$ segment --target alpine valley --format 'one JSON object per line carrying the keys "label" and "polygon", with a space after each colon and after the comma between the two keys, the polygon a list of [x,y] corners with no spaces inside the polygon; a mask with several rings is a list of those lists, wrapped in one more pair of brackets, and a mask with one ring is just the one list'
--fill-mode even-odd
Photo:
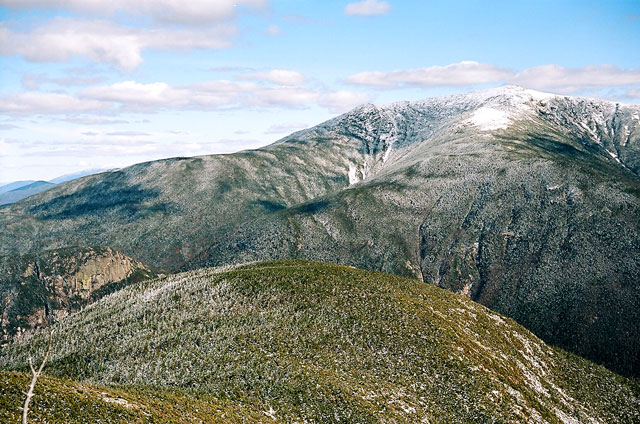
{"label": "alpine valley", "polygon": [[161,160],[79,178],[0,208],[0,318],[6,345],[0,349],[0,418],[17,422],[21,393],[27,383],[28,355],[45,349],[48,324],[56,328],[50,362],[36,391],[31,412],[34,422],[544,422],[640,422],[640,198],[640,106],[547,94],[510,85],[466,94],[379,106],[367,104],[312,128],[297,132],[263,148],[231,154]]}

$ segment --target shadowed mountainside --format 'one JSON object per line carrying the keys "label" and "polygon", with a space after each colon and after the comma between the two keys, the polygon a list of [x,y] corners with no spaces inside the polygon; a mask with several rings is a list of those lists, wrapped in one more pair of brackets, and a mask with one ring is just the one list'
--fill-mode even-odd
{"label": "shadowed mountainside", "polygon": [[275,258],[302,258],[341,263],[415,277],[463,294],[515,319],[549,342],[582,354],[627,375],[640,376],[640,149],[640,108],[606,101],[553,96],[512,86],[480,92],[377,107],[368,104],[313,128],[298,132],[264,149],[233,154],[156,161],[73,181],[0,210],[0,250],[16,253],[74,245],[107,245],[168,271]]}
{"label": "shadowed mountainside", "polygon": [[0,193],[0,205],[10,204],[33,195],[47,190],[51,188],[56,185],[49,182],[43,181],[37,181]]}

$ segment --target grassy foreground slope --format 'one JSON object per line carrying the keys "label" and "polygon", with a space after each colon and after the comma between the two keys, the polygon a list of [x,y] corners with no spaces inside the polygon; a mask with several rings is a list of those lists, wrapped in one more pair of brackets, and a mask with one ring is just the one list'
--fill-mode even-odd
{"label": "grassy foreground slope", "polygon": [[[546,345],[523,327],[461,296],[414,280],[342,266],[300,261],[273,261],[230,268],[205,269],[145,282],[120,290],[59,323],[47,372],[59,378],[87,382],[80,391],[91,391],[87,384],[122,387],[117,394],[128,403],[138,405],[140,422],[155,422],[151,404],[176,395],[176,404],[195,396],[194,414],[231,405],[237,416],[227,420],[303,422],[573,422],[633,422],[640,419],[640,386],[584,359]],[[46,338],[39,333],[29,343],[15,344],[0,351],[0,366],[10,370],[25,371],[28,354],[42,350]],[[79,383],[53,379],[47,380],[64,399]],[[2,387],[11,392],[19,383],[17,374],[4,373]],[[34,407],[34,415],[50,413],[64,403],[53,403],[50,409]],[[104,400],[90,395],[86,402],[104,406]],[[43,394],[35,398],[36,406],[51,401]],[[212,414],[206,421],[224,421],[221,415]]]}
{"label": "grassy foreground slope", "polygon": [[[252,422],[271,423],[275,421],[259,410],[242,407],[236,403],[220,401],[205,395],[196,397],[179,390],[158,390],[135,388],[114,388],[43,376],[36,386],[34,400],[30,408],[29,423],[62,423],[66,424],[95,423],[178,423],[182,424],[228,422]],[[24,390],[31,380],[31,376],[23,373],[0,371],[0,423],[16,423],[20,422],[22,404],[24,400]]]}

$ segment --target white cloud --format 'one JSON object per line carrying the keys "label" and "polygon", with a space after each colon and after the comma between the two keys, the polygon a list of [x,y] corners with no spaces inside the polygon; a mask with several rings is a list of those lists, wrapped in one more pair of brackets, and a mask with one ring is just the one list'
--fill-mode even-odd
{"label": "white cloud", "polygon": [[309,127],[309,125],[305,123],[283,123],[281,124],[273,125],[263,132],[266,134],[288,134],[293,131],[298,130]]}
{"label": "white cloud", "polygon": [[147,84],[143,84],[132,81],[125,81],[108,86],[95,87],[84,90],[80,95],[82,97],[103,101],[125,104],[134,109],[160,106],[163,107],[179,107],[188,104],[189,91],[185,89],[174,88],[165,83],[160,82]]}
{"label": "white cloud", "polygon": [[28,92],[26,93],[10,94],[0,98],[0,112],[9,115],[59,114],[68,114],[92,112],[102,110],[106,107],[104,103],[91,99],[82,99],[65,94],[52,93]]}
{"label": "white cloud", "polygon": [[304,87],[282,87],[276,87],[263,89],[259,89],[251,93],[251,104],[261,107],[276,107],[303,108],[313,105],[318,105],[326,108],[333,113],[339,113],[343,112],[368,101],[370,97],[366,94],[349,91],[325,91],[309,89]]}
{"label": "white cloud", "polygon": [[347,82],[351,84],[374,87],[380,89],[396,89],[410,86],[429,87],[462,86],[470,86],[484,84],[498,84],[503,83],[519,85],[528,88],[562,94],[574,94],[589,91],[617,87],[640,85],[640,69],[621,69],[613,65],[593,65],[577,68],[567,68],[557,65],[545,65],[530,68],[517,72],[489,64],[470,61],[464,61],[444,66],[434,66],[416,69],[397,70],[388,72],[381,72],[377,71],[357,73],[348,77]]}
{"label": "white cloud", "polygon": [[370,101],[370,98],[368,94],[342,90],[343,91],[330,92],[321,94],[318,100],[318,104],[327,108],[334,113],[340,113],[362,104]]}
{"label": "white cloud", "polygon": [[121,26],[106,21],[82,20],[67,18],[56,18],[36,28],[22,32],[12,30],[6,22],[0,23],[0,54],[5,56],[19,55],[30,61],[39,62],[62,62],[76,56],[86,57],[95,62],[104,62],[113,63],[124,69],[131,70],[143,63],[142,50],[151,48],[155,49],[180,50],[195,48],[220,49],[230,47],[232,38],[236,32],[235,26],[228,24],[219,24],[200,31],[184,29],[162,29],[150,30]]}
{"label": "white cloud", "polygon": [[274,24],[270,25],[269,25],[266,31],[267,34],[269,35],[273,35],[273,36],[282,34],[282,30],[281,29],[278,25]]}
{"label": "white cloud", "polygon": [[640,87],[635,87],[630,89],[625,93],[625,97],[633,98],[636,99],[640,99]]}
{"label": "white cloud", "polygon": [[117,13],[121,13],[152,18],[158,22],[163,22],[193,25],[208,24],[232,18],[236,15],[238,5],[245,6],[256,9],[263,9],[267,7],[267,0],[191,0],[187,1],[179,0],[0,0],[0,5],[13,9],[34,9],[63,10],[95,16],[110,17]]}
{"label": "white cloud", "polygon": [[391,5],[387,1],[369,0],[361,0],[363,1],[350,3],[345,7],[345,14],[349,15],[366,16],[383,15],[389,13],[391,9]]}
{"label": "white cloud", "polygon": [[[333,91],[292,84],[306,80],[301,74],[289,71],[293,73],[264,73],[272,78],[276,85],[265,79],[259,82],[220,80],[204,82],[181,86],[172,86],[164,82],[142,83],[130,80],[102,86],[91,87],[81,91],[75,96],[65,94],[46,92],[31,92],[6,95],[0,99],[0,113],[11,115],[64,114],[75,115],[84,112],[116,115],[127,112],[152,113],[164,110],[212,110],[253,107],[262,108],[285,108],[296,109],[317,106],[324,107],[335,113],[341,112],[370,100],[366,94],[349,91]],[[91,123],[95,120],[89,117],[68,116],[67,120],[80,123]],[[100,123],[101,117],[94,123]]]}
{"label": "white cloud", "polygon": [[238,82],[226,80],[218,80],[194,84],[188,87],[189,93],[189,99],[191,104],[191,108],[208,109],[236,107],[242,105],[250,105],[256,102],[252,95],[260,90],[260,86],[252,82]]}
{"label": "white cloud", "polygon": [[580,91],[640,84],[640,69],[622,69],[613,65],[592,65],[579,68],[567,68],[556,65],[544,65],[526,69],[509,78],[507,82],[529,88],[563,94],[579,93]]}
{"label": "white cloud", "polygon": [[76,124],[83,125],[107,125],[126,124],[130,121],[119,119],[108,119],[100,117],[73,116],[65,118],[65,121]]}
{"label": "white cloud", "polygon": [[112,136],[131,137],[135,137],[150,136],[151,134],[145,132],[137,131],[114,131],[116,132],[111,132],[104,134],[107,136]]}
{"label": "white cloud", "polygon": [[55,84],[61,86],[85,86],[99,83],[105,80],[105,77],[99,76],[81,76],[73,72],[69,72],[67,76],[54,78],[42,73],[34,74],[28,73],[23,75],[21,82],[24,88],[31,91],[39,90],[41,85],[46,84]]}
{"label": "white cloud", "polygon": [[421,86],[425,87],[448,86],[460,86],[490,83],[502,80],[514,74],[506,69],[492,65],[470,61],[464,61],[444,66],[434,66],[416,69],[398,70],[387,72],[362,72],[349,76],[346,81],[352,84],[371,86],[379,88],[400,88],[406,86]]}
{"label": "white cloud", "polygon": [[268,72],[256,72],[243,74],[239,76],[242,79],[261,80],[287,86],[300,85],[306,81],[306,77],[300,73],[295,71],[275,69]]}

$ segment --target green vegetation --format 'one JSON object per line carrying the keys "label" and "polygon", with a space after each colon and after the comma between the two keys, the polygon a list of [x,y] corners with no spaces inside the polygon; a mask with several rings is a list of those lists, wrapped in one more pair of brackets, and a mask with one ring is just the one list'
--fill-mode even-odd
{"label": "green vegetation", "polygon": [[[124,422],[135,417],[143,422],[181,421],[173,416],[154,418],[153,411],[161,411],[165,402],[177,405],[172,409],[208,422],[224,421],[217,408],[233,410],[236,415],[228,421],[265,421],[269,415],[279,421],[336,422],[519,422],[541,420],[558,423],[571,417],[579,421],[632,422],[640,417],[640,386],[574,355],[549,347],[521,326],[461,296],[409,279],[342,266],[302,261],[273,261],[225,268],[204,269],[140,283],[117,292],[57,324],[52,356],[46,372],[61,379],[47,379],[34,398],[33,417],[62,416],[57,407],[76,408],[84,401],[93,421],[122,414]],[[46,342],[44,334],[38,334],[28,342],[13,344],[0,351],[0,364],[8,370],[25,371],[26,357]],[[2,387],[9,393],[16,391],[21,374],[4,373]],[[101,400],[101,391],[135,406],[127,409]],[[63,400],[54,403],[46,393],[47,386]],[[14,398],[2,396],[5,403]],[[109,389],[91,389],[103,385]]]}
{"label": "green vegetation", "polygon": [[[270,423],[275,422],[261,411],[249,409],[237,404],[217,400],[205,395],[195,396],[176,389],[155,390],[140,388],[117,388],[100,386],[43,376],[38,381],[30,410],[29,423],[52,423],[69,424],[102,423],[108,424],[117,423],[177,423],[182,424],[205,423],[253,422]],[[0,371],[0,423],[20,423],[21,405],[24,399],[24,390],[31,378],[28,374]]]}
{"label": "green vegetation", "polygon": [[[494,91],[378,107],[366,105],[262,149],[233,154],[173,159],[146,163],[69,182],[0,210],[0,252],[16,254],[73,245],[107,245],[154,267],[172,272],[269,259],[307,259],[343,264],[416,278],[465,295],[518,321],[547,342],[575,352],[628,376],[640,377],[640,125],[638,107],[594,100],[538,96],[516,87]],[[513,121],[507,128],[487,132],[473,122],[474,113],[483,106],[503,112]]]}

